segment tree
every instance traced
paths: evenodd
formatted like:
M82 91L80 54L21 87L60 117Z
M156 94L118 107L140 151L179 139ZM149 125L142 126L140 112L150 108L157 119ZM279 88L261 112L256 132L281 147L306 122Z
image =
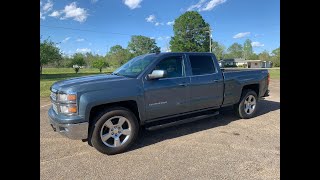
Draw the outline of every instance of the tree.
M42 42L40 40L40 74L42 74L42 69L43 65L45 65L49 63L53 63L54 62L59 61L62 59L62 55L59 48L55 46L57 44L48 39L47 39Z
M220 60L224 58L225 52L224 53L225 49L225 48L222 44L218 44L220 43L214 41L213 43L212 41L212 51L215 55L218 61L219 60Z
M249 57L253 54L252 45L251 46L252 41L249 39L248 39L244 42L243 49L243 56L245 59L249 59Z
M155 40L148 37L139 35L139 36L134 35L134 36L131 37L131 40L128 45L128 50L132 52L134 55L135 56L143 55L143 54L160 52L160 47L157 46ZM119 47L114 47L117 48Z
M110 65L104 60L106 59L101 58L100 59L94 60L92 63L92 67L94 68L98 68L101 74L102 71L103 66L104 67L108 67Z
M78 72L80 68L80 66L82 66L86 65L86 63L84 59L84 55L80 53L75 53L73 56L71 63L71 66L73 66L76 73L78 73Z
M257 54L253 53L248 57L247 61L248 60L258 60L259 58L259 56Z
M194 11L187 11L187 12L183 14L175 20L175 22L173 26L174 35L171 39L170 44L170 48L172 52L209 52L210 46L209 48L210 41L209 43L210 39L208 32L210 28L209 24L205 22L201 15L198 12Z
M241 44L237 43L233 43L228 49L229 58L239 58L243 57L243 48Z
M108 62L110 62L111 65L114 66L118 67L122 65L132 58L134 56L128 49L124 49L123 47L119 45L114 45L116 46L111 47L109 52L107 53L106 58Z
M265 61L270 60L270 56L267 50L265 50L259 54L259 60L261 60Z
M276 67L280 67L280 47L278 48L273 50L272 53L271 61L273 62L273 66Z

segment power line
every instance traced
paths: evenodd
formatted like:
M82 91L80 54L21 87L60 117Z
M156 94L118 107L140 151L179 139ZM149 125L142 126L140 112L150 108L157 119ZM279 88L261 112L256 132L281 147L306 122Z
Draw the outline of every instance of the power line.
M108 32L97 31L85 29L69 28L69 27L53 26L41 25L39 25L43 27L54 28L61 29L74 30L78 31L91 32L97 33L108 34L122 35L125 36L131 36L133 35L120 33Z

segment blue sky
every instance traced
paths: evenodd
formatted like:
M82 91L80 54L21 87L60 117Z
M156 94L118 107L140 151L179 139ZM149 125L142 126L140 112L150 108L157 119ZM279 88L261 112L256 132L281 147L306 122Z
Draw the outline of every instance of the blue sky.
M166 51L169 46L170 37L173 36L173 28L172 24L175 19L188 10L193 10L198 11L213 29L213 39L227 47L229 47L232 43L237 42L242 44L248 38L253 41L253 50L257 53L267 49L270 52L274 49L280 46L280 0L81 0L77 1L71 0L40 0L40 33L44 39L48 37L55 42L60 42L58 46L66 54L72 54L76 52L89 52L105 55L111 46L118 44L126 48L132 34L133 35L142 35L155 38L158 46L161 47L162 51Z

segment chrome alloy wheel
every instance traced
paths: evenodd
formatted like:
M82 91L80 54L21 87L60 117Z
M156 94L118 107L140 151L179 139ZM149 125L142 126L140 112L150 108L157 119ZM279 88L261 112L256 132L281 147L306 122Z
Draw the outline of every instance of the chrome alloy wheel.
M107 120L103 125L100 131L100 137L102 141L106 146L111 147L119 147L125 143L126 143L129 138L131 135L131 125L128 119L122 116L114 116Z
M249 114L253 113L254 109L255 111L256 103L256 98L252 95L250 95L245 99L244 104L244 109L245 113L249 115Z

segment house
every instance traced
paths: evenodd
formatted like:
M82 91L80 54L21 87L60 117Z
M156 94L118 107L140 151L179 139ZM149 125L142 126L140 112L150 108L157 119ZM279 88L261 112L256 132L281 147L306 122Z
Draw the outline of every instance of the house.
M247 64L248 64L247 67L250 68L270 68L272 67L272 63L271 61L255 60L246 60Z
M232 59L226 59L219 61L219 62L220 67L240 67L238 66L246 67L247 65L247 61L245 59L239 58L236 58Z

